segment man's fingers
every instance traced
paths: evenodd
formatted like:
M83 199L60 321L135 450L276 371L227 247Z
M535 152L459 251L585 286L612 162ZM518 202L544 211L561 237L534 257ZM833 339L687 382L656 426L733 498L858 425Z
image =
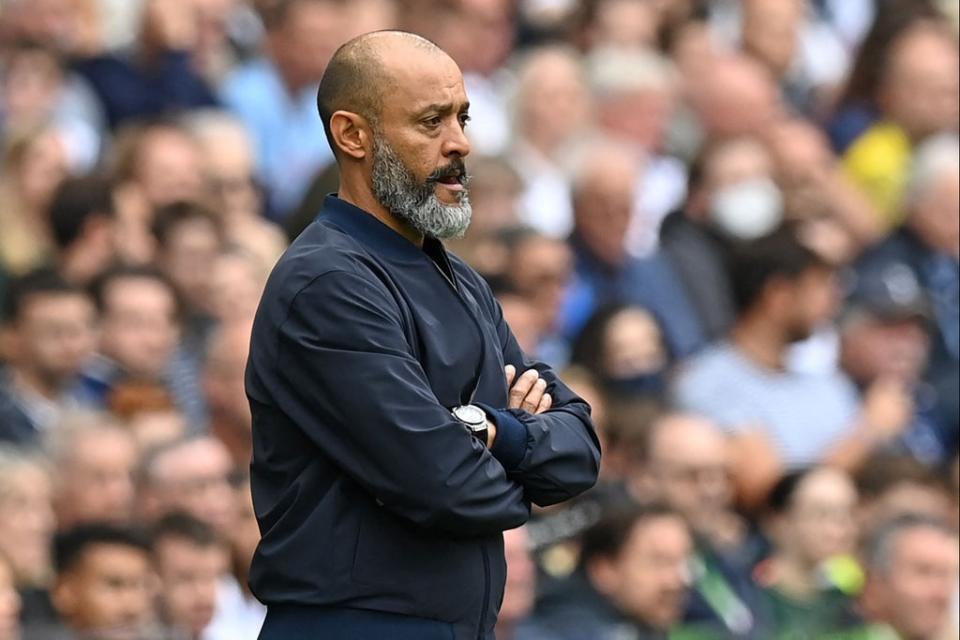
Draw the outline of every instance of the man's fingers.
M548 393L544 393L541 398L535 412L537 414L543 413L549 410L552 405L552 396Z
M509 395L509 408L521 408L525 398L533 388L539 377L538 372L534 369L530 369L523 373L511 388Z
M520 408L530 413L535 413L540 403L546 389L546 381L541 378L537 378L531 390L528 392L523 401Z
M507 364L504 368L506 378L506 382L508 389L512 386L514 379L516 375L516 368L512 365Z

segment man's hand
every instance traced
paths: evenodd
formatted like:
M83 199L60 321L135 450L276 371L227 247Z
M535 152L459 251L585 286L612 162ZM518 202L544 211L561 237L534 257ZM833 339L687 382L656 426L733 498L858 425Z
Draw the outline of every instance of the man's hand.
M508 408L522 409L530 413L539 414L549 410L552 405L552 397L546 392L547 384L545 380L539 377L538 371L534 369L527 370L514 382L516 375L516 368L512 365L505 365L506 384L510 388L508 402Z
M914 404L910 393L905 384L898 380L891 378L879 378L868 387L865 394L863 405L864 422L870 436L879 442L885 442L901 434L909 425L914 412Z

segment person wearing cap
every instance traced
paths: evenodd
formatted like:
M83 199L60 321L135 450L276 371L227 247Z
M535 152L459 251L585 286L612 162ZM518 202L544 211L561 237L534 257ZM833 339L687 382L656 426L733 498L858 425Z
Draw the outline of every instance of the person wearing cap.
M960 421L960 395L956 392L960 384L960 215L960 139L954 132L934 135L917 146L912 162L903 204L907 214L903 225L882 242L866 252L855 265L857 273L868 278L896 277L896 273L910 272L928 296L931 344L930 360L923 375L937 391L938 404L955 429Z
M340 169L339 190L281 258L268 282L254 323L246 379L252 414L253 453L250 488L262 536L249 570L251 590L268 608L261 639L320 638L327 640L492 640L505 582L503 531L520 526L530 517L531 503L546 507L588 490L597 480L600 451L587 403L573 393L548 366L526 359L487 284L473 269L447 252L440 240L463 234L471 217L464 159L471 149L464 132L470 106L456 62L432 42L408 32L388 31L365 34L344 44L329 62L318 90L318 108Z
M853 276L853 286L840 321L841 343L841 366L864 393L874 393L880 388L888 395L887 411L893 421L899 423L902 430L887 446L902 453L908 453L925 464L935 465L948 462L957 445L957 430L952 428L938 403L936 390L923 378L930 354L930 307L927 297L912 271L904 266L895 265L890 268Z

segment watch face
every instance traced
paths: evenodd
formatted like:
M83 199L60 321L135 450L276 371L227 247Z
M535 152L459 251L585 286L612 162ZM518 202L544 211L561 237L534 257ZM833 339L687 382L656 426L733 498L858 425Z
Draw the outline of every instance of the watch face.
M475 405L465 405L454 408L452 412L457 419L469 425L474 426L484 425L486 422L486 415L484 411Z

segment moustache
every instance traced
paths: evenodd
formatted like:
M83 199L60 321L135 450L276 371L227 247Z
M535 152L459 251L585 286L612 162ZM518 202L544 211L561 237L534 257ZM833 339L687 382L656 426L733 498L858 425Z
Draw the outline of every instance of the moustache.
M426 182L432 184L446 179L453 178L459 181L462 185L466 185L470 180L470 176L467 172L463 160L458 158L450 162L449 164L439 168L427 177Z

